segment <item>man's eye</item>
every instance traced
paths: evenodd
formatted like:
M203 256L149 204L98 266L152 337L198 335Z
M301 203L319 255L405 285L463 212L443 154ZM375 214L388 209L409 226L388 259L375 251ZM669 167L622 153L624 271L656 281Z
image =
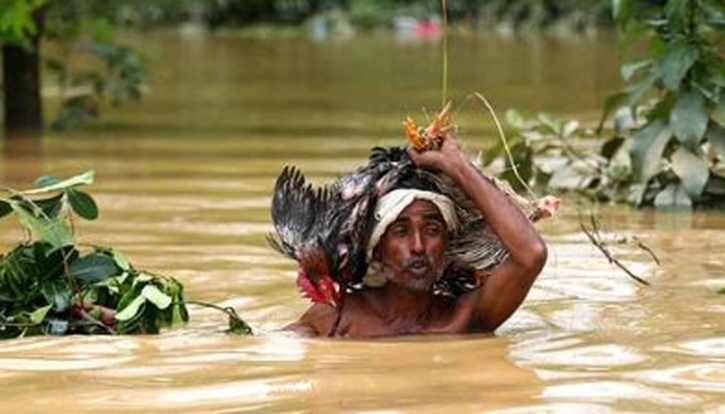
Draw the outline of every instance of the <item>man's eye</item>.
M392 230L392 234L396 236L404 236L408 234L408 230L406 226L395 226L390 230Z
M425 230L427 234L432 235L438 235L442 233L443 231L443 226L440 225L436 223L437 224L431 224L426 226Z

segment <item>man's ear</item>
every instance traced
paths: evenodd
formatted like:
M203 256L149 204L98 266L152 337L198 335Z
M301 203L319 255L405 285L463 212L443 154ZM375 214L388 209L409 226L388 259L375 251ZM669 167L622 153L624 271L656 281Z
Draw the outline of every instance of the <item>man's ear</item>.
M382 255L380 251L379 244L375 246L372 253L372 259L375 261L381 262L382 260Z

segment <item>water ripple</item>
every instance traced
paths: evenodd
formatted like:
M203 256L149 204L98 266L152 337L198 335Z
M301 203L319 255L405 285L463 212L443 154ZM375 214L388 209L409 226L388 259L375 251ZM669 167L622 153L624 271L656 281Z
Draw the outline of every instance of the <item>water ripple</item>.
M688 389L714 392L725 393L725 364L721 363L713 363L709 364L696 364L682 365L668 369L652 370L628 374L628 376L644 381L649 382L669 384L680 386Z
M706 339L681 342L677 344L655 348L658 350L688 354L698 356L725 357L725 337L718 338L710 338Z
M621 346L613 344L608 345L590 346L556 351L540 352L519 352L517 355L524 359L534 363L538 366L547 365L562 365L570 367L620 367L632 365L646 361L650 358Z
M573 384L565 384L550 386L543 393L544 398L574 400L583 400L606 403L624 400L646 400L655 404L684 406L698 403L699 399L693 396L673 392L633 383L609 381L600 381L596 382L580 382Z
M45 357L41 359L31 358L0 358L0 370L27 371L58 371L79 370L101 368L106 368L119 365L132 361L134 357L93 358L81 357L70 359L55 359Z

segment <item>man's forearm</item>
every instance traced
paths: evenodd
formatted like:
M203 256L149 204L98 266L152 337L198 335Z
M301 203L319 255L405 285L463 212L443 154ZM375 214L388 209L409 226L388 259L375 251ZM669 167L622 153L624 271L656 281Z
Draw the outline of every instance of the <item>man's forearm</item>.
M454 163L444 172L456 182L474 202L487 221L509 251L511 260L521 267L538 272L543 265L546 254L546 249L543 241L521 210L499 189L466 160Z

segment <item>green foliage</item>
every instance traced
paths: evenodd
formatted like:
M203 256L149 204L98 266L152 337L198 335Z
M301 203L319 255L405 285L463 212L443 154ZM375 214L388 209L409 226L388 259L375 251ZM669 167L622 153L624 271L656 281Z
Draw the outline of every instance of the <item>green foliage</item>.
M100 7L98 3L85 0L73 0L60 3L53 3L48 13L46 34L55 44L58 52L44 55L45 66L53 73L60 95L60 107L56 119L52 125L55 129L68 129L98 117L105 103L115 106L127 101L141 99L144 94L144 84L147 75L144 60L138 51L115 42L115 31L114 16L108 13L119 5L114 1Z
M622 65L621 76L629 85L625 90L609 98L605 103L602 120L608 118L619 105L626 104L629 109L620 111L614 119L615 133L629 142L633 178L635 184L629 201L638 206L651 205L658 207L686 207L723 203L721 188L715 184L723 181L723 134L725 106L725 63L720 46L725 38L725 6L719 0L670 0L658 2L642 2L631 0L613 0L613 10L617 23L628 37L623 44L623 53L637 40L648 40L650 59Z
M76 247L73 233L68 223L72 212L88 220L98 218L98 210L93 198L77 188L94 182L94 173L90 171L63 181L54 177L41 177L36 182L37 188L25 191L6 190L8 197L0 197L3 216L15 213L23 227L30 232L32 239L19 245L7 254L0 256L0 329L2 338L37 334L106 333L156 333L162 327L188 321L183 299L183 289L177 281L148 275L134 269L121 253L96 247L84 254ZM133 312L124 309L114 317L115 310L139 297L141 306ZM124 319L118 318L121 314L128 316Z
M160 328L186 323L188 318L183 296L183 289L178 281L149 275L131 267L124 271L114 259L114 252L96 247L86 254L82 254L72 245L59 250L42 240L18 245L11 253L0 257L0 337L12 337L36 334L117 333L158 333ZM133 309L126 304L131 302L140 304Z
M29 37L37 34L38 28L32 14L47 2L44 0L0 0L0 43L8 43L26 45Z
M132 49L111 42L83 41L79 44L73 44L71 47L82 55L87 55L93 58L94 64L81 68L74 68L71 64L71 56L66 53L59 57L46 57L46 65L54 74L61 93L61 104L59 113L52 126L56 129L67 129L98 117L105 102L115 106L130 100L137 100L143 97L145 89L146 69L140 56Z
M75 242L72 230L68 223L73 213L87 220L98 218L98 209L93 197L77 188L94 182L94 173L90 171L63 181L54 177L42 177L36 181L37 188L25 191L4 190L6 195L0 195L0 218L16 213L20 223L31 235L31 239L16 246L13 250L0 256L0 338L5 338L41 334L59 335L80 333L87 334L132 334L137 333L156 334L163 328L185 324L189 319L182 285L176 279L153 275L148 272L136 269L122 253L112 249L92 246L89 251L81 251ZM251 334L251 329L233 311L222 310L229 315L230 330L236 333Z
M592 199L603 201L622 201L631 176L629 166L621 160L622 139L616 138L606 142L603 147L598 149L588 145L586 138L591 136L593 132L583 130L577 121L560 119L547 114L540 114L534 119L526 118L513 109L506 112L506 122L513 129L514 135L509 141L513 160L506 159L502 178L508 181L514 189L522 192L525 188L515 175L513 170L512 161L527 186L548 191L563 192L573 191ZM500 144L491 148L483 154L482 163L488 165L495 161L503 152Z

